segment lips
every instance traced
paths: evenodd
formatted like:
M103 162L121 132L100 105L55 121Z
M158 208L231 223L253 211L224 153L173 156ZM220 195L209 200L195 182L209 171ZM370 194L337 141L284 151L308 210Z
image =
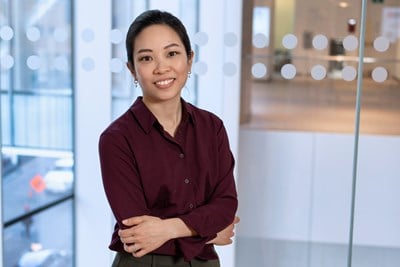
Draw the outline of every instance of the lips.
M171 84L172 84L175 79L174 78L170 78L170 79L161 80L154 83L158 86L161 87L167 87Z

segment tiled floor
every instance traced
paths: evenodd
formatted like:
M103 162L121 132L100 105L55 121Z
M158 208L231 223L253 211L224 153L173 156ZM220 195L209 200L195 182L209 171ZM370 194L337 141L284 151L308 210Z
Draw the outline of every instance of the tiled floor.
M241 126L254 128L303 131L331 132L344 133L353 133L355 128L355 117L357 82L347 82L342 80L328 79L317 81L307 78L297 77L291 81L275 78L271 81L254 82L252 92L252 117L250 122ZM395 80L389 80L382 83L375 82L370 79L363 79L363 85L362 96L360 134L400 135L400 82Z

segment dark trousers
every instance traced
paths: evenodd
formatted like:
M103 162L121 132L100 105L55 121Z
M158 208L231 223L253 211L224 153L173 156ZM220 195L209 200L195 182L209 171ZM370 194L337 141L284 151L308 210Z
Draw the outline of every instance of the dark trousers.
M219 260L207 260L209 261L197 260L195 259L189 262L185 262L182 258L175 258L171 256L157 255L152 254L146 255L140 258L134 258L131 254L118 252L113 261L112 267L175 267L173 266L180 267L220 267Z

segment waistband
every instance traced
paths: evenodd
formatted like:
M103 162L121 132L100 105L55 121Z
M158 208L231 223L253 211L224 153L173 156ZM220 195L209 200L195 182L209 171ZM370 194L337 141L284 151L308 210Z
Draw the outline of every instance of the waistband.
M117 257L121 262L127 261L130 262L134 262L147 264L150 266L156 266L156 264L159 264L171 266L189 266L189 263L184 261L183 257L178 257L163 255L153 254L149 254L142 256L144 257L136 258L131 255L132 254L122 252L118 252L115 258L117 261Z
M122 267L135 266L134 263L139 264L150 266L180 266L184 267L185 266L189 267L202 266L211 266L209 267L219 266L219 260L201 261L203 260L193 260L190 262L185 262L183 257L178 257L165 255L153 254L148 254L139 258L134 258L131 254L123 252L118 252L115 257L112 267Z

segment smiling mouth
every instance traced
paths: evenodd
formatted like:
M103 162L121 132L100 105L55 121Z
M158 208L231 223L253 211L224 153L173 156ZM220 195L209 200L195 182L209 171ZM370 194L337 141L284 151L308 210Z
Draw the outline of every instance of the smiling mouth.
M176 79L172 78L170 79L159 81L158 80L155 84L160 86L164 86L168 85L174 81Z

